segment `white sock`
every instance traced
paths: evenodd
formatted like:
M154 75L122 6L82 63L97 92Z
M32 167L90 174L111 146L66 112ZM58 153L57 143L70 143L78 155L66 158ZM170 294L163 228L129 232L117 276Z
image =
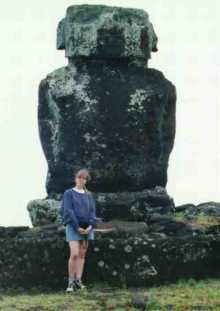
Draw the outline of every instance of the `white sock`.
M76 278L74 277L69 277L69 283L73 282Z

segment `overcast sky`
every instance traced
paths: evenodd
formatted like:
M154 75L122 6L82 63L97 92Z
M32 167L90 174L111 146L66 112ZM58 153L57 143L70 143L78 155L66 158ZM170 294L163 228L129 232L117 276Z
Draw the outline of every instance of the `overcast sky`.
M0 164L1 179L0 177L1 204L0 225L8 226L17 225L31 225L26 207L28 202L33 199L41 199L46 196L45 185L47 169L47 164L39 139L37 117L38 93L38 86L41 79L45 78L48 73L67 64L67 60L64 55L64 51L56 50L56 28L59 20L65 16L66 8L71 5L78 4L103 4L144 9L148 12L152 23L159 39L158 44L159 51L153 54L148 66L162 71L168 79L174 83L177 89L176 123L176 134L174 147L170 156L168 175L167 191L174 199L176 205L187 203L197 204L208 201L220 201L220 145L219 141L220 123L220 111L219 106L220 94L220 27L219 23L220 15L219 0L203 0L179 1L173 0L97 1L82 1L40 0L36 1L24 0L14 1L8 0L1 3L0 14L0 27L1 49L0 66L1 70L0 115L0 139L1 143Z

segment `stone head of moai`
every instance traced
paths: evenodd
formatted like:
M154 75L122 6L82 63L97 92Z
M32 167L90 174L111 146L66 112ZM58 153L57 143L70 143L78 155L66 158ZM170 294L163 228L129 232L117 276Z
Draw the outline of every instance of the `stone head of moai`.
M157 52L157 37L152 24L149 20L148 13L143 10L137 9L118 7L113 7L105 5L75 5L68 8L66 12L66 17L59 22L57 29L57 49L65 49L65 57L70 58L81 56L99 58L142 58L146 60L151 58L151 52Z
M152 53L158 50L157 44L158 40L147 12L140 9L84 4L67 7L66 16L59 23L57 29L57 49L65 49L65 55L68 60L68 65L57 69L50 73L40 82L39 91L38 119L40 139L48 165L46 188L48 195L60 193L74 184L74 176L73 172L82 167L87 167L90 171L92 178L89 184L90 190L97 192L137 191L158 186L166 187L169 155L173 147L175 132L175 113L176 93L175 86L167 79L161 71L148 67L148 62Z

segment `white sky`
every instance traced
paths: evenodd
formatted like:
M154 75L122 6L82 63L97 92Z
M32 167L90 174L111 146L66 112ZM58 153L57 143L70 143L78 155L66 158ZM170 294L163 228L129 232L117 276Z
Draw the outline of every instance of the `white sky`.
M153 54L148 66L162 71L168 79L174 83L177 89L176 122L177 120L175 143L169 162L167 191L173 197L176 204L192 203L196 204L208 201L220 201L220 144L219 140L220 126L220 110L218 106L220 98L220 6L218 0L188 0L182 1L172 0L98 1L22 0L16 1L8 0L1 3L0 8L0 27L1 49L0 66L1 70L0 81L1 88L0 97L0 139L1 143L0 162L0 192L1 202L0 225L8 226L17 225L31 225L26 207L28 202L33 199L40 199L46 196L45 185L47 169L47 165L39 139L37 117L38 93L38 86L40 82L48 73L67 64L63 51L56 50L56 28L59 20L65 16L66 8L71 5L78 4L102 4L145 9L149 15L159 39L158 45L159 51Z

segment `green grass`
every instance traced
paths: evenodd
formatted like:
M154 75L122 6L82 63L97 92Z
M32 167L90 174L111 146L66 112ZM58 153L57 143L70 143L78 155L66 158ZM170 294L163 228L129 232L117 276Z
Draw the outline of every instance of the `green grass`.
M220 311L220 280L216 279L196 280L191 279L187 280L179 280L177 283L173 284L147 288L115 288L101 284L97 284L85 290L79 291L75 293L67 293L64 291L48 292L35 288L28 290L16 289L18 290L8 290L1 293L0 300L0 310L5 311L19 310L22 311L68 311L72 310L77 311L106 311L110 310L119 311L128 311L139 310L132 305L132 297L139 296L145 299L146 305L145 310L174 310L178 311L209 310Z
M151 294L157 298L163 307L167 304L171 304L175 306L175 310L195 310L196 308L202 310L211 310L220 311L220 280L216 279L198 280L191 279L187 280L182 280L176 283L168 286L155 287L150 290Z
M182 221L188 223L192 223L200 225L205 227L210 226L216 225L220 225L220 217L214 216L208 216L201 213L196 216L195 217L195 218L191 220L187 219L187 217L185 213L183 212L176 212L173 217L174 217L174 219Z

